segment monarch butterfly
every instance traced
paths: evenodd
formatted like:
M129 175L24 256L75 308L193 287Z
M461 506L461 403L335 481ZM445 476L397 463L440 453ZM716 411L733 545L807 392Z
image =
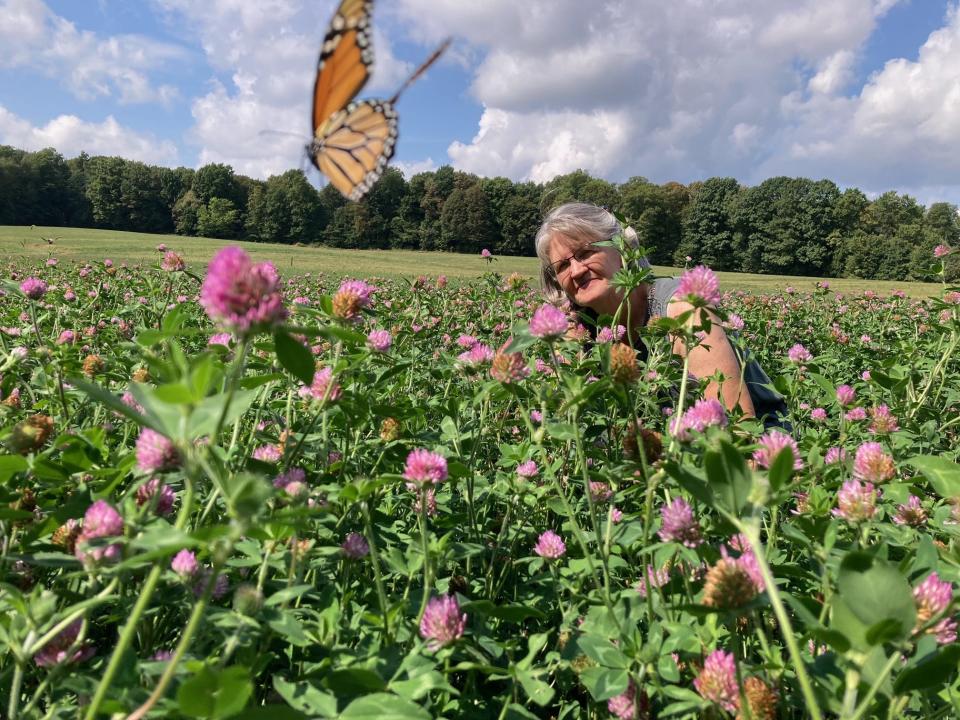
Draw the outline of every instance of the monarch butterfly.
M312 162L344 196L351 200L360 200L380 177L393 154L398 135L397 116L394 106L401 93L441 55L450 43L449 38L410 76L389 100L372 99L350 102L367 82L373 61L371 42L370 16L373 0L342 0L332 19L322 44L314 88L312 117L313 139L306 149Z

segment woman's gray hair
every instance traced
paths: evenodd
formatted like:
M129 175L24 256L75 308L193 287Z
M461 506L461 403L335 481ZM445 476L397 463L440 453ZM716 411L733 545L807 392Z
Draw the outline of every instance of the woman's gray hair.
M571 202L559 206L550 211L544 219L536 235L535 242L536 251L541 264L540 273L542 291L548 301L556 303L562 302L566 297L552 268L549 252L553 235L560 234L580 243L585 244L609 240L622 231L628 242L634 245L638 243L637 232L631 227L622 228L619 222L613 214L601 207L589 203Z

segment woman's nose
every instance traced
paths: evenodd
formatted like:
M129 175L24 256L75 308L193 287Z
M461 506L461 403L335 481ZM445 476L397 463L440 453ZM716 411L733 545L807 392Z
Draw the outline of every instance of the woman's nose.
M590 270L585 263L575 258L571 258L570 263L570 278L576 278L580 277Z

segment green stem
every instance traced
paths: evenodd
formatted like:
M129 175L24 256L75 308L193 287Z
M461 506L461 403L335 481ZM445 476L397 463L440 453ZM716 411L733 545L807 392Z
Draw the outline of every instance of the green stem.
M587 499L590 518L600 555L604 595L607 606L611 606L609 571L603 538L601 533L596 510L596 504L593 499L590 487L589 470L586 463L586 459L581 436L577 422L576 412L573 412L572 424L575 429L575 442L578 458L578 463L581 468L583 487Z
M734 519L735 523L748 540L757 562L765 587L790 655L805 702L808 715L814 720L822 720L822 715L814 693L812 685L803 662L793 629L766 559L764 548L760 541L756 522L746 523Z
M373 566L375 583L378 596L378 600L383 617L384 631L386 643L390 644L391 638L389 623L389 610L383 582L378 550L368 503L365 501L360 504L364 520L367 539L370 549L371 562Z
M932 371L924 388L908 416L909 420L913 418L923 405L931 389L936 378L949 361L960 340L960 335L954 333L949 346Z
M8 707L8 717L12 720L16 720L17 715L24 669L24 664L29 660L26 658L16 660L13 678L11 685ZM34 633L31 630L26 639L25 646L29 644Z
M432 584L428 534L427 525L427 498L428 488L425 486L420 489L420 514L421 535L424 569L424 580L423 595L420 608L417 617L416 624L419 625L425 611L430 595L430 589Z
M557 494L561 501L565 512L571 523L572 528L586 560L590 574L591 579L595 587L600 591L601 585L597 579L595 566L587 543L582 530L577 520L573 510L559 481L555 473L551 473L551 479L554 484Z
M199 625L217 580L222 563L214 562L210 576L203 593L195 605L182 636L154 690L145 702L138 709L128 716L127 720L141 720L163 695L173 676L179 663L186 651ZM93 717L88 714L88 719Z
M893 668L900 659L901 655L899 649L895 649L880 673L871 686L853 715L851 716L850 720L860 720L868 710L871 702Z
M841 717L849 717L856 709L858 691L861 677L859 669L855 667L849 667L845 674L845 690L842 704Z
M217 443L238 385L237 381L241 374L244 366L247 352L249 345L249 339L245 336L241 341L233 369L228 384L227 395L224 406L211 439L211 444Z
M93 720L96 716L112 681L123 660L124 653L132 640L141 617L148 606L164 568L160 561L156 561L150 572L133 608L121 631L118 641L85 715L86 720ZM192 512L193 500L193 484L189 476L185 481L185 489L183 502L175 524L176 530L182 530Z
M689 346L688 348L683 363L681 383L677 407L670 421L671 427L673 422L679 423L680 418L684 411L689 372ZM671 439L667 453L672 453L678 440L676 433L671 432Z

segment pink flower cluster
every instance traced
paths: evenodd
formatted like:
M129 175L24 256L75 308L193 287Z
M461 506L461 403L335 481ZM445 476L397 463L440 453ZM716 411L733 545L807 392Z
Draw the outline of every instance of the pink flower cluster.
M104 561L116 561L120 556L121 546L116 543L105 545L99 544L95 547L89 546L88 541L103 538L118 537L123 535L124 529L124 523L122 518L113 506L101 499L94 502L85 513L81 532L77 538L75 556L86 564Z
M530 333L536 337L547 340L554 340L566 334L568 324L566 314L554 305L544 302L534 313L529 324Z
M840 517L852 523L863 522L872 518L877 510L876 503L880 494L870 482L864 484L857 480L851 480L844 483L838 493L837 500L837 507L832 512L835 516Z
M615 330L613 330L607 326L602 327L597 333L596 340L597 344L603 344L615 342L619 342L624 336L626 332L626 328L622 325L617 325Z
M458 355L457 359L460 364L467 367L475 367L484 366L490 364L494 357L494 351L488 346L481 343L477 343L468 350Z
M446 480L448 476L447 460L441 455L423 448L417 448L408 454L403 475L405 479L415 486L424 485L436 485Z
M703 669L694 680L694 686L697 692L705 699L717 705L728 712L735 713L739 706L739 693L736 675L736 666L733 654L717 649L706 658Z
M367 346L375 352L381 353L385 353L390 350L392 343L392 338L390 332L382 330L374 330L369 333L367 337Z
M684 272L681 276L679 283L673 297L690 301L693 305L706 305L715 306L721 302L718 277L710 268L700 265Z
M534 552L541 557L548 560L555 560L564 556L566 552L566 547L564 542L560 536L552 530L547 530L540 535L537 542L534 547Z
M200 303L214 322L238 335L247 335L279 324L286 318L287 312L282 300L279 277L272 263L253 263L248 255L240 248L231 246L221 249L211 261L200 294Z
M173 508L175 499L175 495L172 488L164 483L159 477L153 477L137 489L136 498L137 504L140 506L156 502L154 508L156 513L161 516L169 515Z
M458 601L454 596L449 595L436 598L431 598L428 602L420 623L420 634L427 642L428 649L435 651L454 642L463 635L466 627L467 617L466 613L461 613Z
M517 465L516 470L517 476L522 478L529 479L534 477L538 474L538 470L536 462L532 460L528 460Z
M917 630L948 611L953 599L953 589L951 583L941 580L935 571L927 577L914 589L913 593L917 611ZM949 644L955 642L957 638L957 621L948 616L927 629L928 633L935 635L939 644Z
M661 508L661 529L657 532L663 542L677 542L687 547L692 548L696 547L702 543L701 528L694 516L691 506L682 498L678 497L669 504Z
M330 403L337 401L341 394L341 387L333 378L333 372L332 368L328 366L316 371L310 386L304 386L299 389L298 394L302 397L309 397L319 402Z
M43 646L34 656L34 661L38 667L49 667L63 663L73 663L80 662L94 655L94 647L84 644L76 645L83 623L82 618L78 618Z
M353 560L359 560L366 556L370 550L369 545L364 536L355 532L351 532L346 537L341 545L341 550L344 556Z
M813 356L803 345L798 343L792 346L788 351L788 358L792 363L799 364L807 363L813 360Z
M880 484L893 478L895 474L895 468L893 458L885 452L882 445L876 442L865 442L857 449L854 461L853 474L856 479L870 483Z
M136 455L138 467L143 471L149 473L166 471L178 468L181 462L179 454L171 441L159 433L149 428L143 428L136 442Z
M709 427L725 428L727 424L727 416L725 408L718 400L711 398L697 401L694 406L685 411L682 416L671 423L671 431L682 441L692 440L691 431L702 433Z
M790 436L778 430L770 430L762 436L758 442L759 448L755 450L752 457L757 466L764 468L769 468L780 453L785 450L789 450L793 458L793 470L801 470L804 466L796 440Z
M47 283L40 279L35 277L29 277L21 283L20 288L21 292L30 299L35 300L41 299L47 291Z

